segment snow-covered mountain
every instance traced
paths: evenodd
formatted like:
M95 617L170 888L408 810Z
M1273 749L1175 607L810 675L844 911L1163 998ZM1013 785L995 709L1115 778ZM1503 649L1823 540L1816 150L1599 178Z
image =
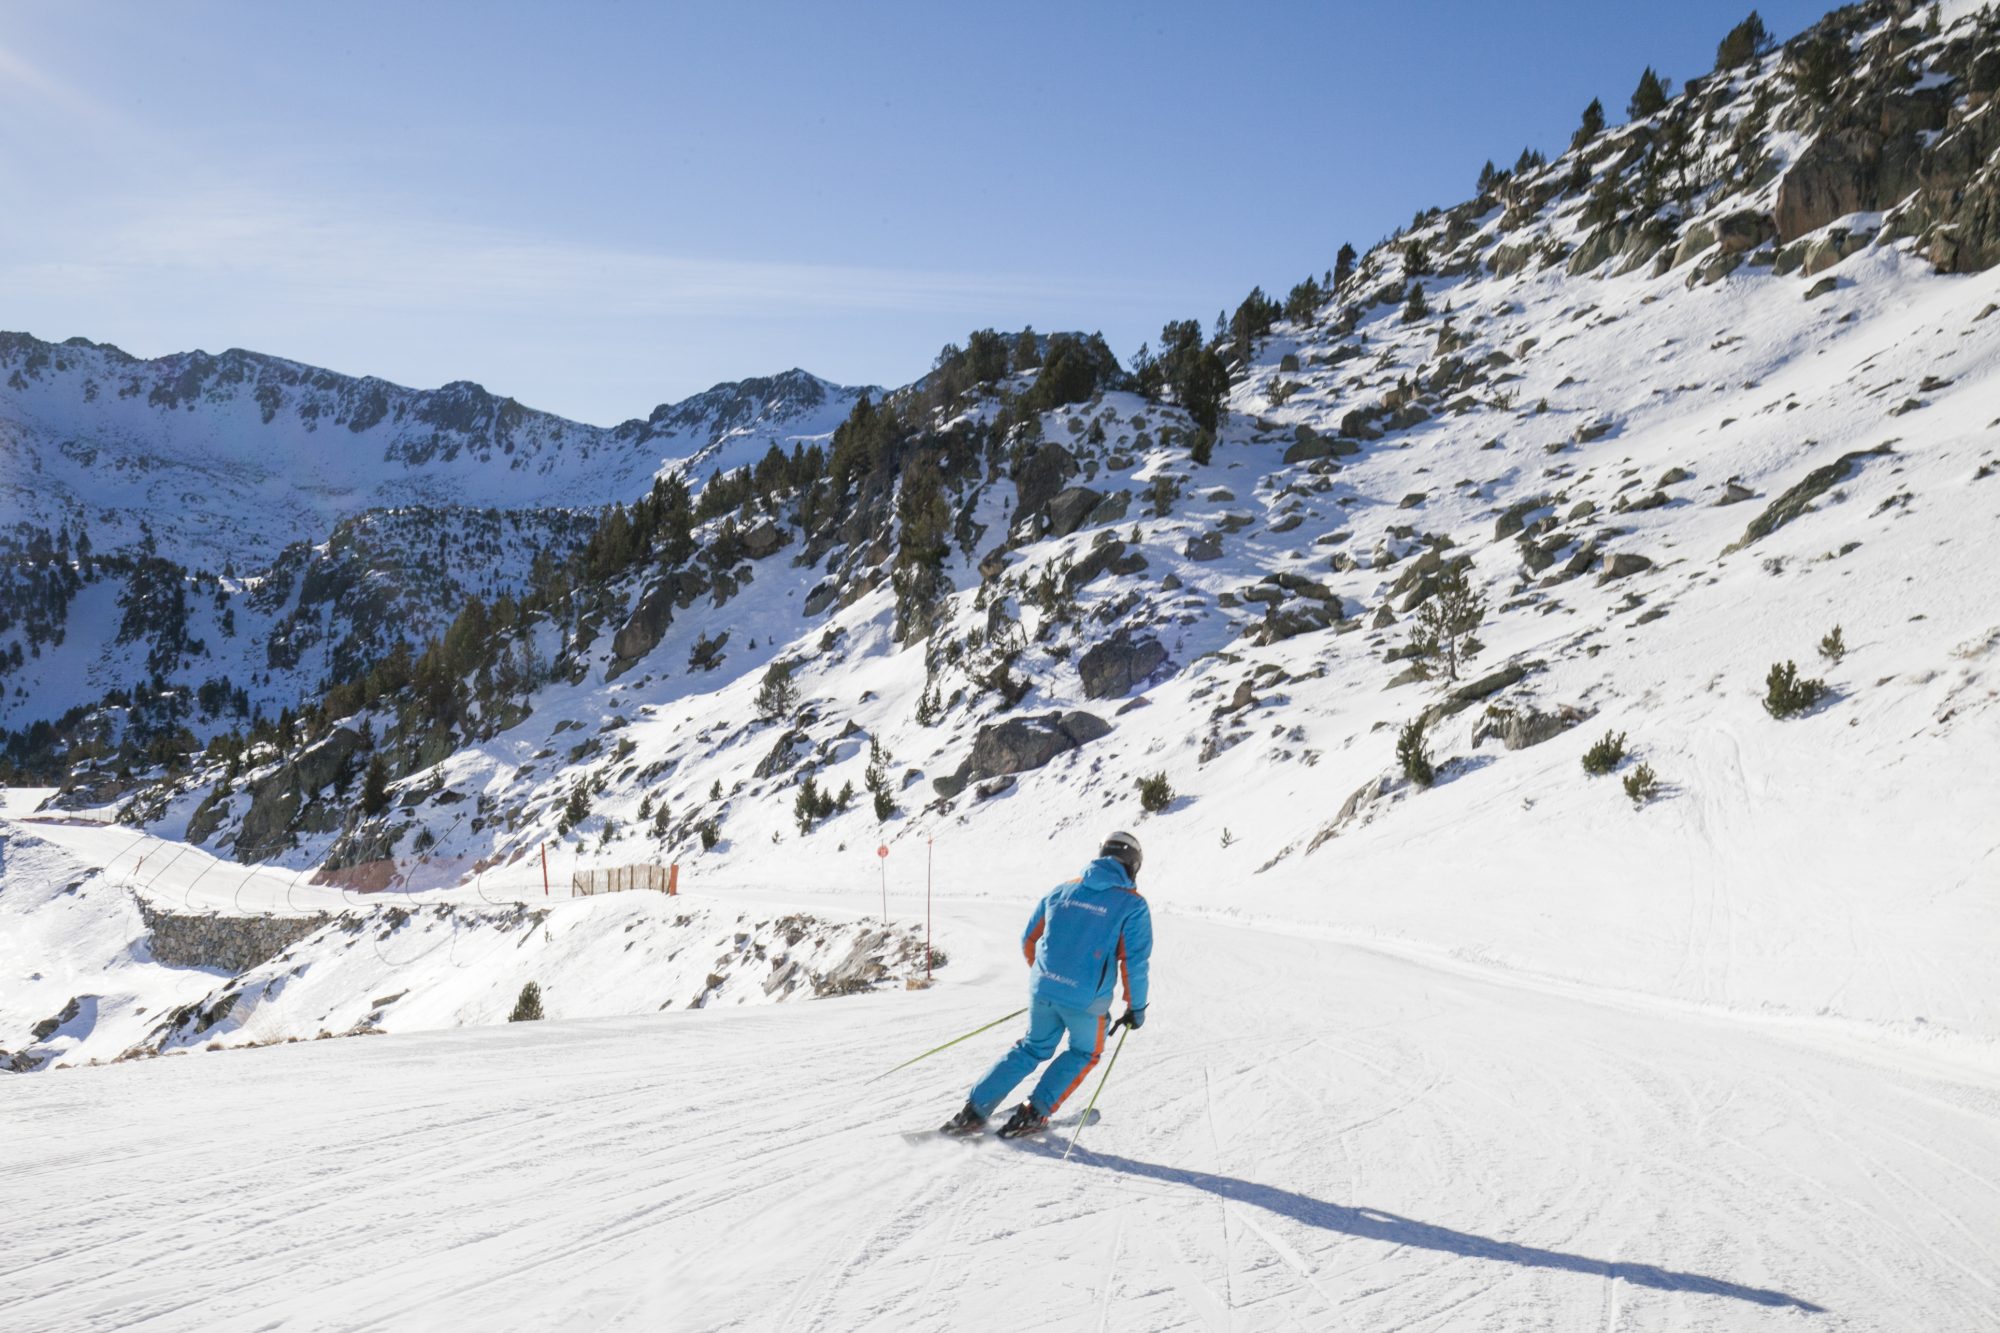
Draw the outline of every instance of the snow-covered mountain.
M419 643L442 630L468 598L520 594L538 557L564 559L589 532L600 508L645 492L656 476L678 472L691 480L826 436L866 390L840 387L798 370L719 386L611 429L564 421L462 382L422 392L238 350L137 360L110 346L0 333L0 551L9 557L0 585L0 728L25 728L121 694L162 689L198 739L263 712L275 716L327 681L347 678L386 655L399 639Z
M265 565L295 541L320 539L339 521L372 509L411 506L589 510L642 493L664 468L739 463L771 446L827 434L865 390L839 387L800 371L729 383L608 429L567 421L461 380L427 392L336 373L240 349L141 360L80 338L54 345L24 334L0 334L0 447L9 463L0 494L0 524L89 532L100 553L120 549L150 531L159 554L195 569Z
M2000 846L2000 58L2000 14L1871 0L1775 48L1741 29L1712 72L1632 119L1483 173L1476 194L1271 300L1253 291L1224 332L1178 323L1129 371L1089 338L975 333L921 381L884 395L752 380L592 438L606 485L638 433L617 508L585 516L499 446L407 446L493 506L374 497L317 543L206 581L141 547L90 584L75 524L11 567L15 632L36 616L44 652L7 677L16 718L75 698L59 793L17 791L0 825L0 1055L16 1071L119 1065L24 1081L24 1115L158 1148L104 1163L41 1147L26 1179L73 1186L45 1208L0 1208L0 1239L28 1265L0 1311L27 1327L202 1318L754 1327L970 1327L1025 1307L1094 1327L1988 1328L2000 1173ZM900 1148L881 1123L936 1124L1012 1031L947 1042L1018 1005L1026 906L1118 826L1138 833L1155 924L1154 1007L1075 1158ZM185 675L228 611L259 668L256 723L211 709L198 739L159 725L156 693L92 710L94 661L136 678L157 650ZM683 895L563 896L595 871L672 865ZM93 1246L108 1199L189 1243ZM496 1024L529 979L548 999L548 1031L437 1032ZM326 1032L398 1036L213 1058L150 1058L302 1040ZM516 456L563 458L551 425L517 425ZM355 627L434 626L403 658ZM918 916L949 963L917 994ZM132 514L158 503L130 470L103 481ZM374 451L416 418L414 405L364 426ZM373 1243L413 1256L357 1273L344 1257ZM692 497L654 476L663 458L707 481ZM207 1110L221 1094L242 1123L218 1137ZM836 1006L765 1001L879 990Z
M554 842L586 861L680 860L737 880L774 882L921 838L1030 878L1048 832L1114 819L1158 831L1193 881L1254 885L1258 902L1321 893L1330 873L1409 877L1412 847L1442 896L1359 899L1361 915L1479 922L1482 947L1521 963L1549 964L1513 910L1466 912L1460 897L1500 864L1527 868L1558 829L1572 867L1697 858L1693 879L1757 887L1777 872L1856 885L1873 929L1938 940L1940 972L1978 967L1953 892L1912 907L1902 887L1985 856L1971 818L1886 858L1845 809L1973 809L1994 780L1969 758L1994 739L2000 590L1987 559L2000 490L1994 226L1996 19L1964 5L1928 17L1880 5L1842 11L1812 33L1696 82L1654 114L1489 176L1478 198L1424 215L1329 288L1309 279L1282 308L1253 294L1216 350L1235 360L1216 438L1086 348L978 336L922 384L851 412L811 477L747 479L677 553L635 508L629 561L499 635L441 703L350 697L293 739L188 772L122 806L124 817L244 859L329 870L442 856L507 866ZM1806 970L1657 978L1692 999L1812 1008L1829 1002ZM1485 609L1454 662L1422 651L1425 625L1456 574ZM1654 780L1633 803L1576 761L1609 733ZM1573 906L1610 924L1664 912L1649 875ZM1766 713L1767 677L1784 663L1825 688L1791 721ZM1994 1038L1994 1003L1971 989L1925 1021ZM1891 993L1842 985L1838 1005L1881 1021L1914 1022ZM1439 781L1427 791L1399 757L1399 737L1418 720ZM366 762L393 784L371 816L347 793ZM1165 800L1138 805L1143 775ZM1799 71L1835 64L1822 87Z

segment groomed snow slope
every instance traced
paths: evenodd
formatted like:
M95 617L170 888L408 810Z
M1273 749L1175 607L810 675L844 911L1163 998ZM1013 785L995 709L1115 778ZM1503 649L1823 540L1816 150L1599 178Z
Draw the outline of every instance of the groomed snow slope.
M10 1082L4 1111L13 1160L0 1181L0 1323L12 1330L155 1329L1395 1329L1976 1330L2000 1327L2000 1082L1990 1073L1803 1030L1404 957L1288 931L1233 927L1163 910L1152 1022L1127 1042L1094 1124L1068 1163L1055 1146L906 1141L900 1132L940 1121L1008 1038L998 1030L876 1084L868 1075L1019 1004L1018 903L948 906L944 942L960 960L934 991L795 1006L521 1025L156 1060Z

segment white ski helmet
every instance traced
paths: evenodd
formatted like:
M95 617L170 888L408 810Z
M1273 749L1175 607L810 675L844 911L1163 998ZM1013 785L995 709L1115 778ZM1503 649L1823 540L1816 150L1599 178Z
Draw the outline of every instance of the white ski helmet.
M1124 831L1117 831L1108 836L1101 845L1099 855L1117 860L1122 864L1130 875L1136 878L1142 865L1143 854L1139 841L1134 834Z

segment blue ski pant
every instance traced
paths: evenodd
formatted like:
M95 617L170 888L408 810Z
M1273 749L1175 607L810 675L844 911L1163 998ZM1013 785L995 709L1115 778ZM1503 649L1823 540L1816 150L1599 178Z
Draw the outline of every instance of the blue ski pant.
M1019 1083L1041 1063L1056 1055L1037 1083L1029 1099L1043 1115L1052 1114L1082 1082L1101 1057L1107 1029L1107 1016L1061 1006L1037 998L1031 1003L1028 1032L974 1086L969 1099L982 1115L991 1115ZM1059 1056L1055 1051L1064 1033L1068 1032L1068 1045Z

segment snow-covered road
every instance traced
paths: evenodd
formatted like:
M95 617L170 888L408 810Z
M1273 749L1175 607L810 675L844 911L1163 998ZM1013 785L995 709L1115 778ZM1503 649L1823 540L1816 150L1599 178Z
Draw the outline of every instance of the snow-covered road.
M1823 1033L1473 974L1362 948L1161 912L1152 1023L1129 1039L1084 1147L1066 1164L1048 1147L906 1141L900 1132L940 1121L1012 1034L1008 1026L872 1085L867 1076L1021 1002L1014 906L955 908L954 963L937 990L794 1005L447 1031L174 1058L9 1080L0 1103L10 1164L0 1179L0 1325L12 1330L108 1328L1237 1329L1975 1329L2000 1327L2000 1082L1988 1072Z

